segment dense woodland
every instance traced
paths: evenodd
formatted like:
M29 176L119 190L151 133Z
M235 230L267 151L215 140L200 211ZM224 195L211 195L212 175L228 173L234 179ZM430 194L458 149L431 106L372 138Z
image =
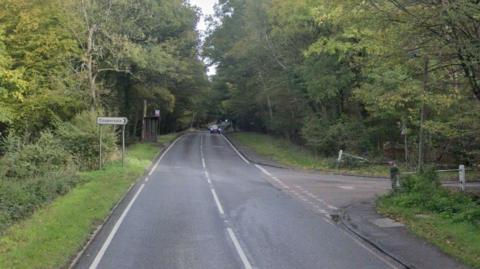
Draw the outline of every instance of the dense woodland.
M410 1L404 0L364 1L342 0L220 0L203 43L196 29L200 11L183 0L0 0L0 233L12 224L32 214L36 209L68 191L82 181L78 172L99 168L99 130L95 120L98 115L129 117L127 137L129 142L136 142L141 134L144 101L148 101L147 114L151 115L156 108L161 110L161 131L165 133L187 129L194 121L197 126L216 120L230 119L236 129L263 132L286 138L320 155L333 157L340 149L378 161L394 159L413 168L428 163L451 165L479 165L480 159L480 5L474 0ZM119 134L114 128L103 128L103 162L115 161ZM217 74L207 78L206 64L216 66Z
M204 64L199 57L199 33L195 30L200 11L183 0L0 0L0 232L11 224L31 214L36 208L67 192L79 182L78 171L97 169L99 165L99 129L96 123L96 116L124 116L129 119L127 138L130 143L137 141L141 133L145 99L148 103L147 115L153 115L155 109L161 109L161 131L165 133L184 129L189 126L193 117L202 120L200 101L209 86ZM103 163L117 159L119 128L103 127Z
M28 133L36 137L44 129L55 129L58 122L69 121L82 111L89 110L105 115L127 116L130 120L129 135L139 134L144 99L148 100L150 114L152 109L161 109L163 117L162 128L164 132L177 130L184 127L191 119L197 98L208 86L203 63L198 56L199 35L195 30L199 12L181 0L78 0L1 0L0 5L0 131L4 137L10 133L23 134Z
M305 145L320 154L332 156L340 149L370 157L388 156L402 162L407 158L410 165L415 166L424 162L455 165L460 162L470 165L479 164L480 153L480 6L476 0L408 1L404 0L366 1L340 0L336 1L312 0L221 0L217 8L204 49L204 55L219 69L208 95L212 114L233 119L237 128L272 133Z
M93 118L99 115L125 116L129 118L128 139L135 142L141 132L144 99L148 101L148 115L155 109L161 109L163 133L185 129L194 120L198 123L224 118L232 119L238 129L268 132L306 146L319 154L331 156L341 149L368 157L385 157L408 161L411 166L428 162L475 165L480 160L480 20L480 7L476 1L410 1L238 0L220 0L202 48L196 26L200 11L183 0L85 0L79 1L41 0L5 0L0 2L0 135L3 145L0 152L14 151L19 143L36 143L44 133L60 138L70 152L80 154L88 146L72 144L72 140L82 140L82 129L86 129L91 139L97 134ZM217 74L208 80L202 57L210 64L217 66ZM112 131L110 145L114 146L115 135ZM96 151L90 147L90 156Z

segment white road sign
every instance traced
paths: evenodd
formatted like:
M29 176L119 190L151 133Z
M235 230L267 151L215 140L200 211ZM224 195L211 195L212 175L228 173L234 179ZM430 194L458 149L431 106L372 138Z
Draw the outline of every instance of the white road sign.
M128 123L128 119L124 117L98 117L97 120L97 124L102 125L125 125Z

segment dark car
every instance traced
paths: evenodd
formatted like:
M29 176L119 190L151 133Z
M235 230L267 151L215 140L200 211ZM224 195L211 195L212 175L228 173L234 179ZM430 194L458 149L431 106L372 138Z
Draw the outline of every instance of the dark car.
M220 134L222 133L222 129L217 125L213 125L209 127L210 133L213 134Z

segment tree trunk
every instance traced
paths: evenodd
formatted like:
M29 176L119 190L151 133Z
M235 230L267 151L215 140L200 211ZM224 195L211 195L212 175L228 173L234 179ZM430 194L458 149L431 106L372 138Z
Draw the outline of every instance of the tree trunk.
M424 129L423 127L425 115L425 105L424 100L426 92L427 94L428 89L428 85L429 65L429 59L426 55L424 62L424 80L423 84L424 89L422 97L422 102L420 112L420 128L419 133L418 164L418 169L420 169L423 167L424 159L424 152L423 148L424 140Z
M267 102L269 113L270 120L273 121L273 113L272 106L270 98L270 95L267 95Z
M89 82L90 92L92 100L91 106L91 110L94 111L98 110L97 90L96 87L96 75L94 69L94 61L93 57L94 47L95 46L94 41L94 35L96 30L96 26L95 25L91 27L90 27L88 32L87 49L86 55L87 61L87 69Z

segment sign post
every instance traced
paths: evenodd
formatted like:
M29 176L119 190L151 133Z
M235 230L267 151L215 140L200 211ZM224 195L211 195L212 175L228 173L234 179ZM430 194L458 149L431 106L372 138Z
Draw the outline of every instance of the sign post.
M124 163L125 141L125 127L129 120L125 117L98 117L97 119L97 123L99 126L99 143L100 147L99 152L99 164L100 170L102 167L102 125L121 125L122 127L122 167L124 167Z
M460 165L459 168L459 176L460 188L463 193L465 190L465 182L466 184L465 177L465 165Z

